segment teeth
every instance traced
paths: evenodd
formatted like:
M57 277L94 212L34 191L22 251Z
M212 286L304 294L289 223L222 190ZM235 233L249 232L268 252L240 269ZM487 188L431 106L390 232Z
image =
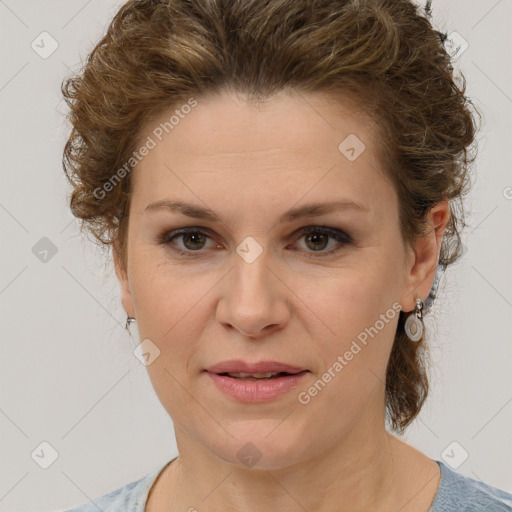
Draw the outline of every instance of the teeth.
M243 373L239 372L241 373L227 373L228 376L235 378L245 378L249 377L258 378L264 379L262 378L269 378L279 374L280 372L255 373L254 374L248 373Z

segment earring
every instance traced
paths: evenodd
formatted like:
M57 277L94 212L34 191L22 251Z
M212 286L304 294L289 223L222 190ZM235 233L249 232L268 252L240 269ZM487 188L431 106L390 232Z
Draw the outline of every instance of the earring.
M411 341L417 342L422 338L424 330L424 326L422 318L422 312L424 304L421 298L418 297L416 300L416 304L415 309L407 318L405 322L404 328L407 335Z
M135 318L130 316L131 315L127 315L127 318L125 328L127 330L129 330L129 325L133 322L135 322Z

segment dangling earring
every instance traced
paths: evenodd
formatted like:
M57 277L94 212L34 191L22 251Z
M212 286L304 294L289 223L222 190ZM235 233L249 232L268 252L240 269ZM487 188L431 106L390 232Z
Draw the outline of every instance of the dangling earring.
M135 322L135 318L130 316L131 315L127 315L127 318L125 328L128 332L129 330L129 325L133 322Z
M422 338L424 330L424 326L422 318L422 312L424 304L421 298L418 297L416 300L416 304L415 309L407 318L405 322L404 328L407 335L411 341L417 342Z

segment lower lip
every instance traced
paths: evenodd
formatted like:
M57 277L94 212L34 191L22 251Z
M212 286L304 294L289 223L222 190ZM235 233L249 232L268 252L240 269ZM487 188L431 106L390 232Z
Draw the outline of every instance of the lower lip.
M207 372L219 390L228 395L240 401L250 403L258 403L270 401L294 389L305 376L309 372L306 370L293 375L276 377L271 379L253 380L245 380L224 376L209 372Z

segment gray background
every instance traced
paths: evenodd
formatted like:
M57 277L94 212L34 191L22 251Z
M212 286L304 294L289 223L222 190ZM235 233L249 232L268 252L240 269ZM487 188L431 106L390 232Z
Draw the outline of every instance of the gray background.
M111 264L104 265L104 254L81 236L65 201L69 190L61 166L62 148L69 131L64 119L65 103L61 101L60 82L71 70L75 70L102 34L122 2L85 0L0 0L0 39L3 59L0 74L1 139L2 147L0 202L1 253L0 306L3 333L0 363L0 511L59 511L105 493L154 471L177 454L172 423L156 397L143 365L131 354L137 343L124 331L125 316L118 295L118 286ZM469 455L456 471L512 492L512 387L511 383L512 327L512 188L511 157L512 69L510 65L512 1L433 1L433 12L437 27L449 33L458 31L470 45L454 62L468 79L468 92L485 116L474 188L466 208L472 212L464 239L468 253L449 271L436 313L437 322L432 342L432 391L423 411L404 437L408 442L436 460L460 460L465 449ZM48 442L59 455L46 470L39 466L50 461L51 450L41 443ZM51 40L40 33L47 31L59 47L44 59L40 54L51 49ZM38 44L38 54L30 44ZM434 328L427 317L427 327Z

